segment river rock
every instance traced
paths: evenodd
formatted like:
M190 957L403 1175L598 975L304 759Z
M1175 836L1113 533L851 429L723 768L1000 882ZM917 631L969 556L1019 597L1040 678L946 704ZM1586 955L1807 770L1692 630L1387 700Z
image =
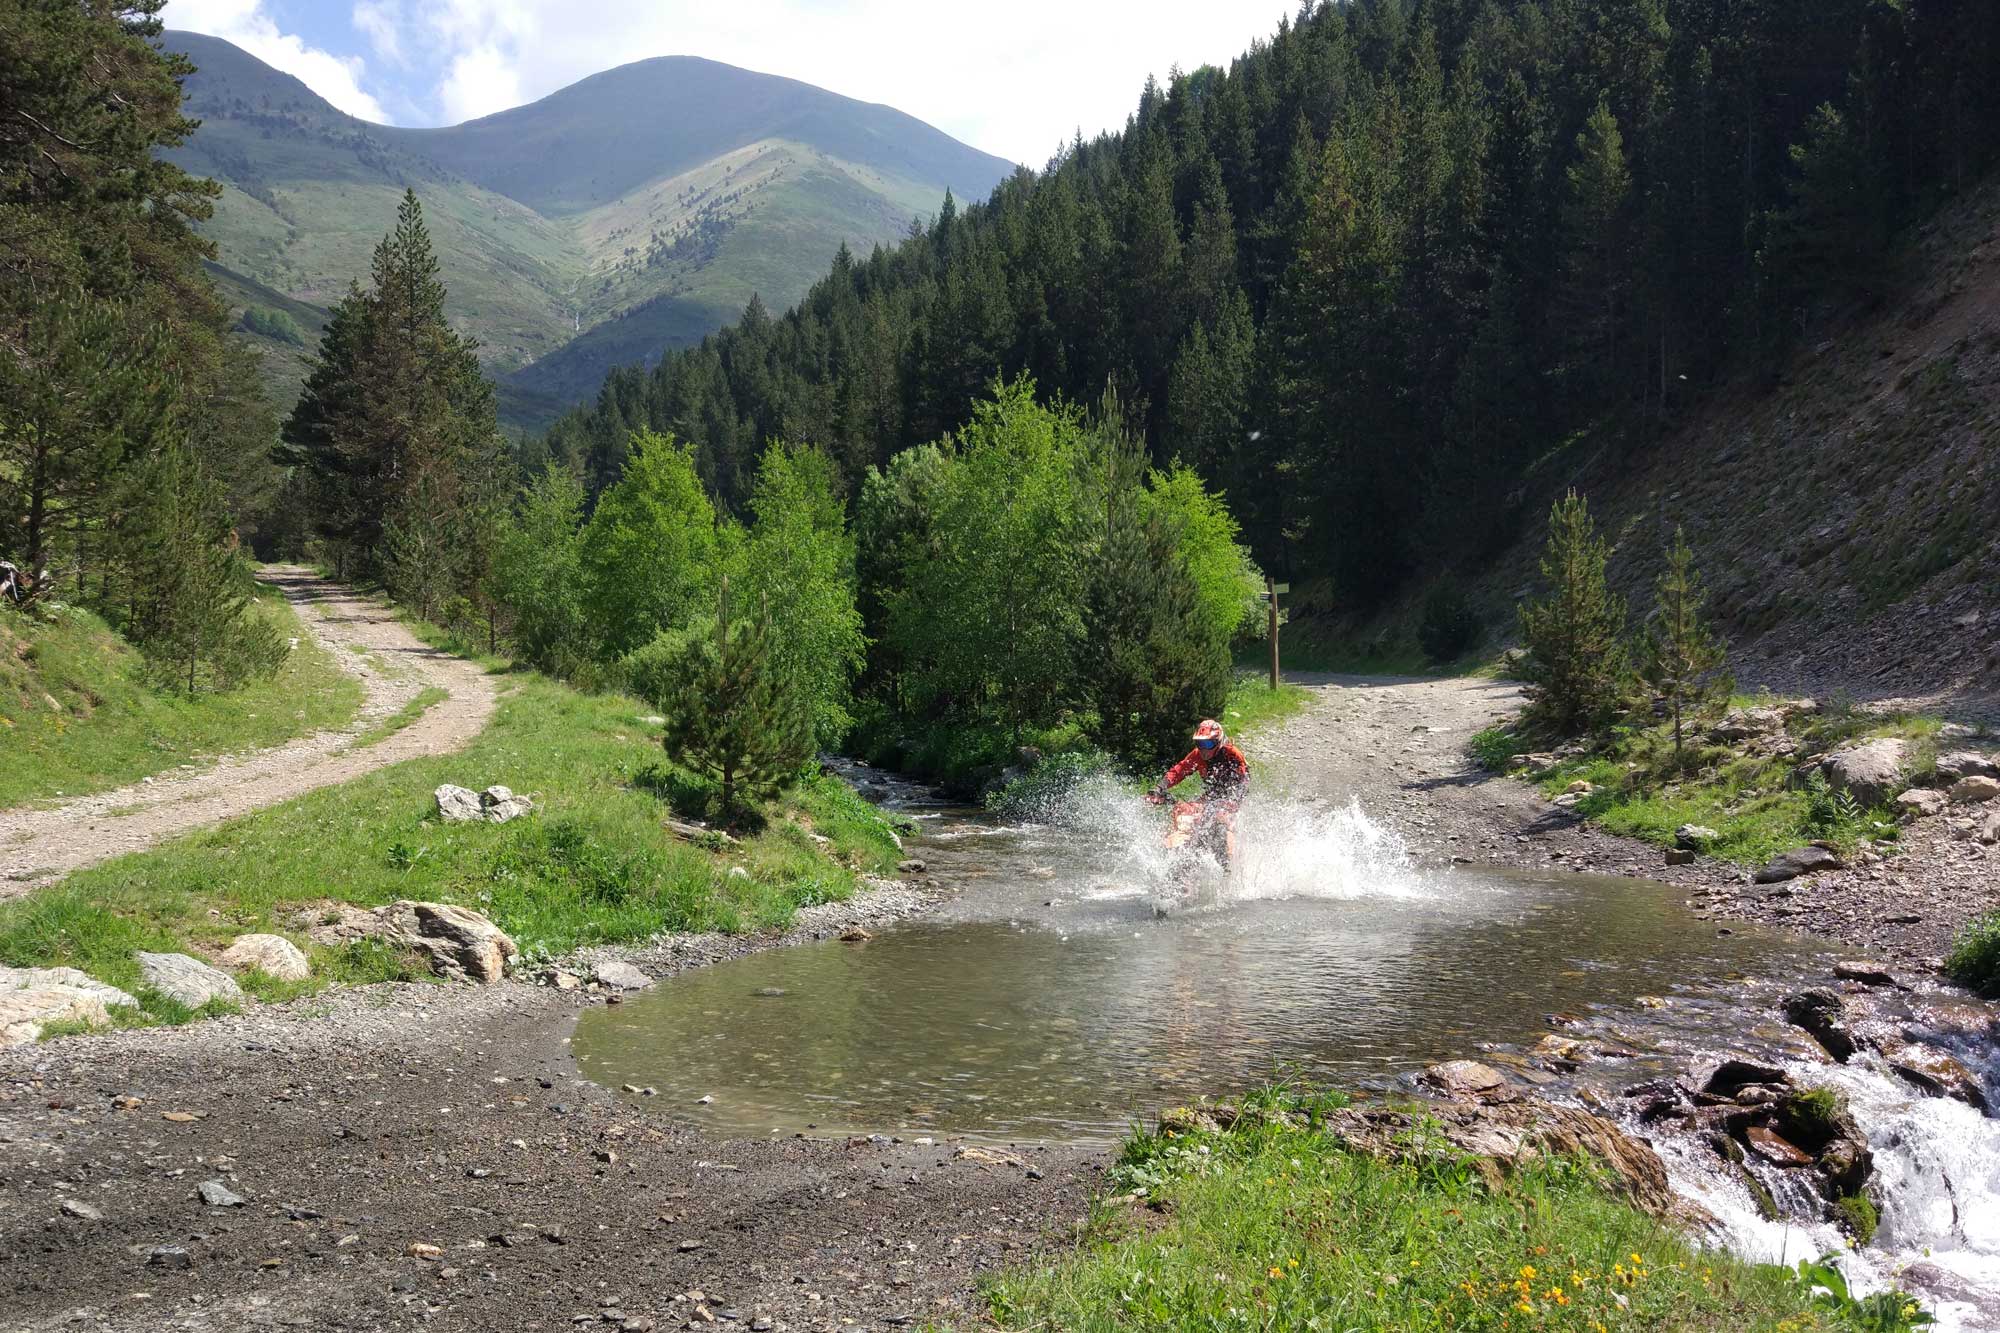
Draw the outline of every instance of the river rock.
M98 999L107 1007L137 1007L138 1001L122 990L99 981L78 969L70 967L20 968L0 966L0 991L61 987L82 992Z
M1843 869L1844 864L1838 855L1828 849L1816 846L1807 846L1776 856L1754 875L1755 882L1765 884L1787 881L1806 874Z
M198 1193L203 1203L211 1207L241 1207L247 1200L230 1190L221 1180L212 1180L199 1184Z
M1982 776L2000 778L2000 756L1973 751L1958 751L1940 756L1935 767L1938 780L1949 785L1970 776Z
M601 985L614 990L642 990L650 988L654 984L653 979L632 963L621 960L607 960L594 965L592 978Z
M1841 748L1822 760L1820 769L1831 787L1849 794L1863 808L1888 803L1906 786L1910 765L1909 744L1900 738L1881 738Z
M1487 1065L1471 1060L1456 1060L1429 1066L1419 1077L1419 1082L1448 1098L1478 1101L1507 1100L1513 1095L1505 1077Z
M485 818L485 810L479 794L469 789L451 784L443 784L435 789L434 796L440 817L447 822L462 822L479 821Z
M504 823L533 811L533 802L527 797L517 795L505 786L495 785L480 793L481 818L493 823Z
M1705 849L1720 838L1718 831L1708 827L1689 823L1678 827L1674 833L1676 847L1687 850L1700 851Z
M104 1001L92 993L66 986L38 986L0 991L0 1049L28 1045L40 1040L44 1027L61 1022L80 1022L93 1027L109 1024L110 1019Z
M2000 811L1996 811L1985 819L1974 832L1974 838L1983 845L1988 846L2000 845Z
M1746 1087L1763 1085L1774 1086L1789 1084L1789 1075L1782 1069L1738 1059L1729 1059L1722 1062L1703 1082L1702 1091L1711 1097L1731 1100Z
M1844 1064L1850 1060L1856 1049L1856 1043L1847 1023L1845 1005L1839 996L1830 991L1814 989L1794 994L1784 1001L1784 1011L1788 1020L1814 1037L1836 1062Z
M225 973L188 955L139 952L136 956L145 985L174 1001L190 1008L199 1008L217 999L240 1003L243 993L235 980Z
M1956 1058L1939 1048L1917 1042L1884 1044L1883 1055L1897 1075L1927 1096L1959 1100L1986 1114L1989 1107L1981 1080Z
M1746 1130L1745 1137L1751 1150L1774 1165L1788 1169L1811 1166L1815 1160L1811 1155L1785 1139L1775 1131L1762 1125L1753 1125Z
M1855 982L1869 986L1895 986L1899 984L1884 964L1868 959L1845 959L1835 962L1833 969L1834 976L1838 979Z
M1676 847L1669 847L1664 850L1664 864L1668 866L1681 866L1693 864L1697 859L1697 854L1692 848Z
M1895 805L1900 815L1911 820L1930 817L1940 814L1948 804L1945 793L1932 789L1922 788L1912 788L1901 793L1896 797Z
M290 941L281 936L258 933L238 937L218 959L226 966L239 971L255 968L278 981L302 981L310 976L310 966L304 954Z
M2000 796L2000 779L1983 775L1975 775L1962 778L1951 787L1950 795L1953 802L1963 804L1985 803Z

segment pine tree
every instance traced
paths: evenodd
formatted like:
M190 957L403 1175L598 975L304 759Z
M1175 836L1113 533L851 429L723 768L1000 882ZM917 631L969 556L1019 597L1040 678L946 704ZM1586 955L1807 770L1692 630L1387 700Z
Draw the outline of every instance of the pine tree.
M768 614L753 620L733 617L727 578L722 581L714 621L688 632L668 666L655 677L668 683L655 701L667 718L664 746L677 763L719 783L723 811L739 812L741 798L770 796L794 780L812 753L812 719L800 700L786 688L771 664Z
M1570 372L1587 402L1598 403L1611 388L1628 284L1625 220L1631 184L1620 127L1605 101L1601 100L1575 139L1575 157L1565 173L1566 186L1561 214L1563 269L1558 302L1569 324Z
M1638 668L1641 679L1666 703L1671 717L1676 755L1682 751L1684 719L1698 718L1726 703L1734 685L1726 670L1727 646L1705 620L1706 595L1683 532L1677 528L1673 545L1667 553L1667 566L1656 581L1656 605L1641 646Z
M1529 655L1524 670L1532 714L1562 734L1573 734L1603 721L1622 699L1629 671L1624 637L1625 604L1608 589L1605 574L1608 547L1595 533L1586 502L1573 491L1551 508L1549 540L1540 570L1551 591L1546 598L1524 604L1520 612L1522 635Z

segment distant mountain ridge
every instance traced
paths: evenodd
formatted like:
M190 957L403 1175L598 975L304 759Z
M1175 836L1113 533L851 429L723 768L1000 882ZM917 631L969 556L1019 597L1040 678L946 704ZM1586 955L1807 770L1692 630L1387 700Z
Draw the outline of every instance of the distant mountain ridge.
M611 366L653 359L734 319L754 292L774 311L796 303L842 242L859 251L902 237L913 218L934 215L946 193L983 198L1014 165L969 147L904 113L789 80L683 55L650 59L594 75L535 102L450 128L412 129L371 124L341 112L301 83L220 38L170 31L163 42L199 67L186 84L187 111L203 123L174 160L225 186L207 234L218 244L218 267L261 347L280 409L297 386L299 347L267 336L268 315L251 294L264 289L324 311L366 270L404 188L416 189L439 247L454 321L478 339L512 425L532 428L593 393Z

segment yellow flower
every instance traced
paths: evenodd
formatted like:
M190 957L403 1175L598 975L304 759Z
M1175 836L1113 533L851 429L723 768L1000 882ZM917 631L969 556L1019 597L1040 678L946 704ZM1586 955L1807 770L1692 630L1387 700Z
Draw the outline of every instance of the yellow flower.
M1523 1313L1532 1315L1535 1311L1535 1308L1530 1301L1524 1298L1514 1307Z
M1284 1270L1277 1266L1273 1266L1268 1269L1268 1277L1275 1279L1282 1279L1285 1275Z
M1635 1266L1643 1265L1644 1261L1640 1254L1635 1252L1630 1255L1632 1261Z
M1523 1265L1519 1271L1521 1277L1532 1280L1537 1276L1537 1270L1531 1265Z

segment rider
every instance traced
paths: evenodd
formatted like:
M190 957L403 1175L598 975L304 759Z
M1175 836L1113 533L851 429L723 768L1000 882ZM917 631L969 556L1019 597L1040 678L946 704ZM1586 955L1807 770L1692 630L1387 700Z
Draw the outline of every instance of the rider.
M1196 771L1203 777L1203 799L1217 803L1224 819L1231 817L1247 792L1250 765L1242 752L1229 741L1220 724L1212 719L1203 719L1193 733L1194 747L1189 754L1168 770L1150 796L1156 801L1164 801L1173 787Z

